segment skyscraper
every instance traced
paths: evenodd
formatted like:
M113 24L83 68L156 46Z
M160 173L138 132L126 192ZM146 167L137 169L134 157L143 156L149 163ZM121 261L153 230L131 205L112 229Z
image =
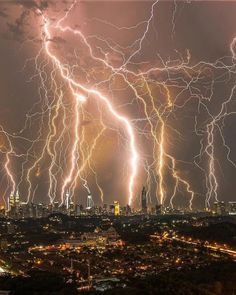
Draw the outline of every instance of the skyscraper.
M91 194L89 194L87 198L87 209L91 209L94 205L94 204Z
M73 202L71 201L69 205L69 214L70 216L74 216L75 214L75 206Z
M65 202L66 204L66 209L68 210L69 209L69 205L71 200L70 199L70 195L68 190L67 189Z
M143 187L141 195L141 209L143 214L147 214L147 199L146 195L147 195L145 187Z
M114 201L114 215L116 216L120 215L120 206L118 201Z
M12 191L9 198L9 205L8 203L9 207L9 209L10 211L12 207L18 207L20 202L18 189L16 192L14 192Z
M19 192L17 189L15 196L15 205L18 206L19 206L20 203Z
M13 207L15 203L15 198L13 190L10 194L10 195L8 203L9 210Z

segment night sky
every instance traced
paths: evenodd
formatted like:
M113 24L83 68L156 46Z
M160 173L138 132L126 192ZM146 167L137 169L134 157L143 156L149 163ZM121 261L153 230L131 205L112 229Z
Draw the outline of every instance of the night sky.
M137 170L133 190L133 205L138 207L140 192L144 184L148 190L148 201L153 204L160 202L160 177L163 177L164 204L168 206L175 187L174 172L186 183L177 183L173 205L188 207L191 196L190 190L194 192L193 208L204 208L206 197L211 205L216 200L235 201L236 143L236 89L236 61L233 57L234 46L230 49L230 45L236 35L236 3L225 1L160 1L156 3L149 1L79 1L68 11L73 2L69 1L0 1L0 145L1 153L0 188L2 199L7 199L12 189L12 183L6 170L6 161L9 150L9 168L22 200L49 202L51 196L60 201L63 183L70 170L71 151L73 146L76 111L73 95L57 68L45 51L45 41L49 44L51 50L69 70L70 77L89 88L96 89L108 97L117 112L128 118L134 132L138 155ZM67 186L73 199L84 204L89 190L97 204L101 203L99 186L104 194L104 204L119 200L123 205L128 202L128 186L130 171L130 157L129 138L124 127L96 96L88 95L86 102L82 104L79 110L80 123L78 129L79 139L76 148L76 158L72 178ZM82 32L97 58L105 60L110 67L93 58L81 37L68 32L63 32L56 28L57 21L69 12L61 24ZM164 165L159 176L161 127L164 126ZM45 37L43 16L49 20L51 39ZM153 109L147 88L151 89L153 99L158 115ZM79 175L75 176L90 153L91 157ZM170 157L175 159L176 165L173 169ZM154 127L154 138L151 130L150 121ZM119 72L111 70L119 68L126 64ZM94 147L94 141L103 129ZM153 6L153 18L149 17ZM151 67L156 69L146 74ZM57 110L59 115L53 119ZM53 123L56 129L54 134Z

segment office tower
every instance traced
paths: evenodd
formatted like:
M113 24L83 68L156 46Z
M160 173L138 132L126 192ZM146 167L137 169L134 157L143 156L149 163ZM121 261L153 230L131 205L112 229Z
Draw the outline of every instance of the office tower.
M214 213L218 215L225 215L226 213L226 206L225 202L221 201L217 201L219 202L215 202L214 205Z
M15 195L13 191L12 191L9 198L9 211L15 204Z
M87 198L87 209L91 209L94 205L94 204L91 194L89 194Z
M67 189L66 194L65 198L66 196L65 201L66 208L68 211L69 207L71 201L70 199L71 199L69 191Z
M116 216L120 215L120 206L118 201L114 201L114 215Z
M8 209L11 211L15 211L16 214L19 208L20 203L19 194L18 190L15 192L12 191L9 198L8 203Z
M17 189L15 196L15 205L18 207L20 203L19 192Z
M145 187L143 187L141 195L141 210L143 214L147 214L147 200L146 193L147 195Z
M236 202L229 202L229 214L232 215L236 215Z
M75 207L73 202L70 202L69 207L69 214L70 216L74 216L75 214Z

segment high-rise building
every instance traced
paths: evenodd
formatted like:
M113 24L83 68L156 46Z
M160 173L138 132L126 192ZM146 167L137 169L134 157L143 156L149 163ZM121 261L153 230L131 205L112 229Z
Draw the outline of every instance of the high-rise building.
M116 216L120 215L120 206L118 201L114 201L114 215Z
M229 202L229 214L232 215L236 215L236 202Z
M14 192L11 192L9 199L9 209L11 209L15 204L15 196Z
M226 213L226 205L224 201L217 201L219 202L215 202L214 205L214 213L218 215L225 215Z
M9 198L9 210L11 210L14 206L15 208L19 207L20 201L19 197L19 193L18 190L15 192L12 191Z
M15 196L15 205L18 206L19 206L20 203L19 192L17 189Z
M94 205L93 198L92 200L92 196L90 193L87 198L87 209L91 209Z
M75 214L75 207L73 202L70 202L69 207L69 214L70 216L74 216Z
M141 209L143 214L147 214L147 195L145 187L143 187L141 195Z
M67 189L66 193L65 197L66 196L65 202L66 206L66 209L69 209L69 206L71 202L71 199L69 191Z

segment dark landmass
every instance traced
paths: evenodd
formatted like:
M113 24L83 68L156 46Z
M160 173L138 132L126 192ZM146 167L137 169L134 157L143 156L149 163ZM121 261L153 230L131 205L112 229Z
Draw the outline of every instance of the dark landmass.
M210 224L207 226L203 226L199 227L189 226L179 231L182 234L193 238L202 240L204 241L215 242L223 244L227 244L233 247L236 247L236 224L228 222L222 222L220 223Z
M144 279L131 279L126 288L116 288L103 292L99 292L93 291L80 293L80 294L95 295L101 294L108 295L129 295L133 294L142 295L146 294L151 295L153 294L162 295L230 295L235 294L236 290L236 263L231 261L221 263L214 263L206 267L204 267L190 271L171 271L162 273L157 276L147 277ZM0 289L7 290L12 290L10 295L71 295L78 294L75 284L66 283L63 278L56 274L34 270L29 273L29 277L14 277L16 278L4 277L0 278Z
M236 262L226 262L224 263L215 263L203 268L196 269L191 271L172 271L160 274L156 277L148 277L143 280L132 280L127 288L123 288L111 290L101 293L105 295L129 295L133 294L142 295L146 294L150 295L154 294L161 295L229 295L236 294ZM89 292L89 295L102 294L98 292Z

